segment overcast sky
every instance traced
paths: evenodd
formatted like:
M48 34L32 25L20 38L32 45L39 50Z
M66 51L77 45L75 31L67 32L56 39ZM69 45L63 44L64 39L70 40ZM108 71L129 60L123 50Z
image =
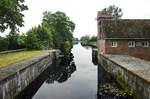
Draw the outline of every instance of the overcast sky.
M99 11L106 7L107 7L114 4L119 7L122 8L124 14L122 18L129 19L135 18L133 19L150 19L150 0L25 0L25 4L28 5L29 10L23 12L25 16L24 18L25 24L25 26L20 29L21 34L22 33L24 33L27 31L31 28L41 23L42 18L42 14L44 11L48 11L55 12L59 10L65 12L76 25L76 28L74 33L74 37L78 37L79 38L84 35L88 34L92 36L93 35L97 35L97 26L96 21L95 19L97 15L97 11Z

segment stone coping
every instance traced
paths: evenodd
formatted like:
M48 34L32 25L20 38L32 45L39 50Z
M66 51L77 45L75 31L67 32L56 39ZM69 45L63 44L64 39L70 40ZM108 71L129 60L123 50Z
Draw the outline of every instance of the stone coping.
M102 54L103 56L107 58L113 62L114 62L119 65L123 68L133 73L143 79L150 83L150 62L148 61L137 58L127 55L123 55L109 54Z
M0 55L3 54L13 53L22 51L26 51L28 49L24 48L26 49L20 49L14 50L4 51L0 52Z
M54 52L57 52L59 50L48 50L46 51L42 51L41 54L39 54L35 56L33 56L29 58L23 60L15 63L13 64L11 64L5 67L1 68L0 69L0 82L1 82L6 79L10 77L10 76L15 74L22 70L23 70L29 66L37 62L46 57L50 55Z

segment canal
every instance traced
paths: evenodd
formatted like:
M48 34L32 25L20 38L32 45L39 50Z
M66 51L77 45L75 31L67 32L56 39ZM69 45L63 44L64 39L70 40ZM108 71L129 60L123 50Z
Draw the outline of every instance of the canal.
M50 67L44 72L26 88L25 87L24 91L19 94L16 98L17 99L96 99L97 97L97 66L92 63L92 52L90 47L82 47L81 44L76 44L78 45L74 45L71 53L67 56L63 57L59 63L59 65L57 64L55 64L51 67Z

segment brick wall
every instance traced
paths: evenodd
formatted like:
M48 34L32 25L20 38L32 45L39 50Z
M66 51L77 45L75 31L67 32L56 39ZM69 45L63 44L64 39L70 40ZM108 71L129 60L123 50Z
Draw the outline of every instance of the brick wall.
M98 40L98 51L104 53L105 53L105 45L106 47L105 43L106 44L105 41L106 40Z
M128 47L128 42L130 41L134 41L132 40L108 40L104 41L102 40L98 40L100 41L99 45L101 50L100 51L104 50L103 52L109 54L126 54L136 57L148 60L150 60L150 47L135 47L137 46L133 47ZM117 47L111 47L111 42L113 42L113 41L117 42ZM147 41L149 40L134 40L136 42ZM101 46L105 45L105 47L104 47ZM105 44L102 43L106 42L105 43ZM150 39L149 42L150 44ZM103 49L105 48L105 50Z
M97 38L99 41L100 37L100 25L97 21Z

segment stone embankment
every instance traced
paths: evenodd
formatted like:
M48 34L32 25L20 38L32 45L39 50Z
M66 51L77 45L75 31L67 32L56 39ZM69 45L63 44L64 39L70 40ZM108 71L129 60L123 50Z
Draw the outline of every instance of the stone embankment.
M131 56L125 55L107 54L100 54L99 52L98 57L98 64L99 64L108 72L114 76L119 83L121 83L123 82L127 88L131 89L135 92L138 99L150 99L150 62L148 61L142 60Z
M52 65L52 64L58 60L60 52L59 50L52 50L50 51L44 51L40 54L24 60L10 65L3 68L0 68L0 99L12 99L14 97L26 87L48 67Z

